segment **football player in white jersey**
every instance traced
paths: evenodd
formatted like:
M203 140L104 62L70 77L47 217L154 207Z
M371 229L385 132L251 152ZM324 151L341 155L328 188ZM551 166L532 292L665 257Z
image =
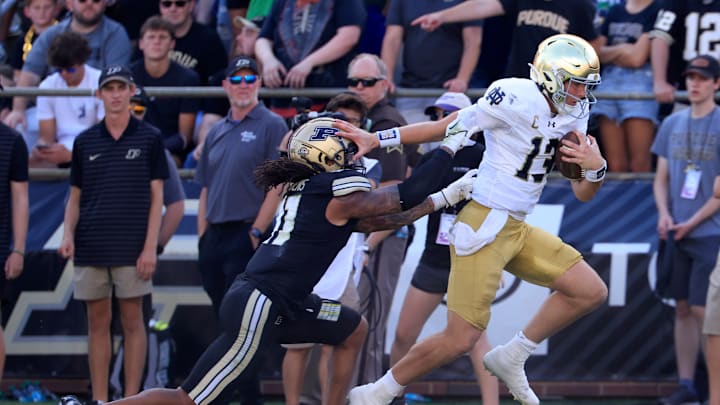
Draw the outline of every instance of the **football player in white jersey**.
M514 398L526 405L539 405L539 400L528 384L524 369L525 362L538 344L603 303L607 295L607 287L578 251L557 237L525 223L524 219L538 201L558 147L565 162L581 165L585 176L572 182L572 189L579 200L588 201L595 195L605 175L606 165L594 137L586 134L589 105L596 101L590 90L600 82L599 59L591 45L577 36L562 34L549 37L540 44L531 67L531 79L513 78L497 80L477 103L439 121L416 124L370 134L337 122L341 135L353 139L364 152L378 146L387 146L400 143L418 143L442 139L443 133L483 130L487 147L472 193L472 200L461 211L452 230L450 281L447 294L448 320L445 330L420 342L379 380L353 389L349 395L350 405L387 404L417 378L469 351L485 329L490 317L490 309L504 269L526 281L551 288L553 292L525 328L509 342L488 352L484 358L486 368L506 383ZM560 139L570 131L576 132L580 144Z

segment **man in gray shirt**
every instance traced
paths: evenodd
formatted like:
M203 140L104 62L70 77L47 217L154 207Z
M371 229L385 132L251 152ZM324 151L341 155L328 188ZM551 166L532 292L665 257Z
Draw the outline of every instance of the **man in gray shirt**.
M67 5L73 16L47 29L35 42L25 61L17 83L17 87L29 87L36 86L50 71L46 58L50 44L57 34L69 30L83 35L87 40L92 51L87 64L98 69L111 65L128 65L131 54L131 45L125 29L118 23L104 16L106 4L105 0L67 0ZM19 124L27 125L26 118L27 97L14 97L12 110L3 121L13 129Z

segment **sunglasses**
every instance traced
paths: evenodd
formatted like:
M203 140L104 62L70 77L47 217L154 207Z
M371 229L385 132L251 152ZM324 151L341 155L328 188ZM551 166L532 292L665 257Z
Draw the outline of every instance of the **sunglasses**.
M139 115L137 116L144 114L146 111L147 107L140 105L130 105L129 108L130 112L135 115Z
M355 78L352 77L347 79L350 87L357 87L360 83L365 87L372 87L379 81L384 79L383 77L373 78L365 78L367 79Z
M248 84L252 84L256 82L258 78L258 76L254 74L248 74L244 75L237 75L229 76L228 79L229 82L234 85L238 85L244 82Z
M442 118L444 118L451 114L452 112L444 110L439 115L437 110L433 110L428 114L429 116L431 121L436 121Z
M93 3L98 4L105 0L78 0L79 3L83 4L89 1L91 1Z
M61 68L60 69L59 67L58 72L65 72L71 74L75 73L77 70L77 68L73 66L69 66L71 67Z
M189 1L183 0L179 0L171 1L165 0L160 2L161 6L165 8L170 8L174 4L176 7L181 8L185 7L188 2Z

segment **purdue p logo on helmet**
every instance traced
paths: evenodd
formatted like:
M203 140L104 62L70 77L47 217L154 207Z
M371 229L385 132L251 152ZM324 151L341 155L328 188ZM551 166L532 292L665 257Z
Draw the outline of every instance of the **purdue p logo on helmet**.
M592 92L593 88L600 83L600 61L595 51L589 43L583 39L574 35L566 34L557 34L549 37L539 44L534 60L530 68L531 79L537 83L550 99L560 113L566 113L577 118L582 118L589 114L589 106L597 101ZM580 99L568 93L565 85L567 81L583 84L586 88L586 98ZM576 102L572 105L567 104L568 99L572 99Z
M292 160L304 164L318 172L329 172L338 170L354 168L352 161L357 148L355 144L336 135L338 131L333 125L334 120L330 118L316 118L306 123L296 130L291 137L288 146L288 157Z

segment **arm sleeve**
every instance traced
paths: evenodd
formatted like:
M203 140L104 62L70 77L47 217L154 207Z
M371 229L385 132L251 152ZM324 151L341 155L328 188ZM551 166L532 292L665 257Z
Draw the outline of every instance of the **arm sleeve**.
M76 137L73 144L71 165L70 169L70 184L81 189L82 189L82 156L81 147L78 141L81 138Z
M160 138L160 134L154 137L151 149L150 163L151 177L152 180L160 179L164 180L168 178L168 168L167 159L165 155L165 149Z
M42 120L55 119L54 102L57 98L48 96L39 96L36 101L37 115L38 120ZM50 76L44 80L40 83L39 88L44 89L50 88L48 81L52 76Z
M402 209L405 210L412 208L426 199L429 194L439 189L443 181L443 176L437 173L445 173L452 161L452 157L444 151L438 148L431 152L427 161L422 165L414 170L411 176L401 183L397 185L399 191Z
M365 26L365 22L367 15L367 13L361 0L342 0L342 2L338 3L334 13L337 27L350 26L358 26L362 28Z

